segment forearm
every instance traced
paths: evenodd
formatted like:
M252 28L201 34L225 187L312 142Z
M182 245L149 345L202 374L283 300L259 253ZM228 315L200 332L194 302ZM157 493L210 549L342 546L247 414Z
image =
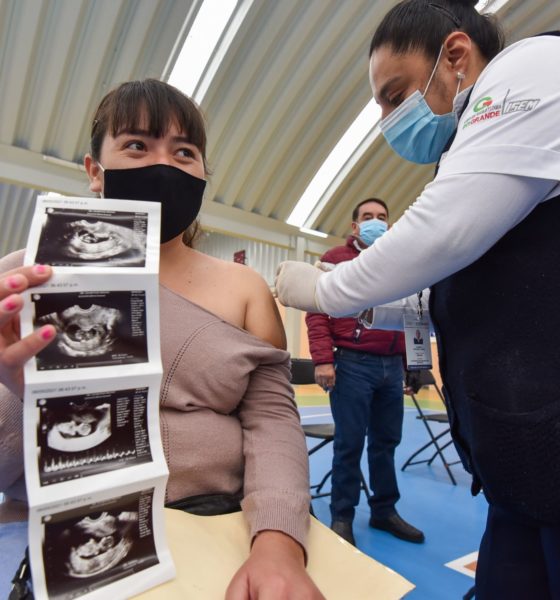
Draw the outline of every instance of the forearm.
M243 429L243 443L245 460L244 495L242 506L251 528L252 537L264 529L284 532L305 548L309 516L309 483L308 460L305 438L299 422L299 416L293 398L293 392L289 381L287 368L283 365L271 365L266 367L261 367L253 374L240 411L240 418Z
M305 549L309 522L309 510L310 502L307 452L303 435L295 445L293 431L280 449L278 442L278 437L287 432L285 427L277 426L274 433L271 429L260 434L250 435L245 434L244 440L246 461L245 466L245 492L242 507L250 525L252 537L264 531L279 531L289 536ZM271 443L276 448L266 450Z
M356 313L366 308L382 305L414 294L472 263L483 254L510 229L522 220L547 194L556 183L552 181L488 173L473 175L456 174L437 179L425 189L421 196L394 226L371 247L364 251L355 260L339 265L334 271L322 274L318 279L315 296L320 310L334 316Z

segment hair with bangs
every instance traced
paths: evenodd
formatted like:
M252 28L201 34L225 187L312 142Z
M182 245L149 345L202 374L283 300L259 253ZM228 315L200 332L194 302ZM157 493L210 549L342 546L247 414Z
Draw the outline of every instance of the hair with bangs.
M92 122L90 143L91 155L94 160L99 161L103 140L108 133L115 137L119 132L137 130L143 119L147 118L147 134L156 137L161 137L165 135L172 124L176 124L181 134L187 137L190 143L197 147L201 153L206 174L208 171L206 157L206 135L204 119L196 103L170 84L154 79L147 80L126 82L109 92L102 100L97 109ZM192 248L202 232L197 218L183 234L183 244Z
M435 60L446 37L454 31L461 31L467 34L478 47L483 57L489 62L504 48L504 36L495 15L482 15L474 8L478 0L404 0L392 8L385 16L375 32L370 45L369 56L379 47L387 45L397 54L418 51Z
M147 79L142 81L133 81L124 83L108 93L102 100L97 109L91 126L91 155L95 160L99 160L103 140L108 133L114 137L123 131L136 131L143 119L147 118L147 131L149 135L162 138L172 124L176 124L180 132L187 137L189 141L199 149L202 155L206 170L206 136L204 120L199 108L191 99L174 87L164 82L154 79Z

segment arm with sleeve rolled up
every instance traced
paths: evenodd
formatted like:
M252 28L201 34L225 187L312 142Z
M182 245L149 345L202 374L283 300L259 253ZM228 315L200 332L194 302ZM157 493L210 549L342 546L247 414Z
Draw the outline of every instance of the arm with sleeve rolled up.
M426 187L422 194L389 231L355 259L340 265L333 272L323 273L316 269L314 273L295 264L280 267L277 279L277 295L282 304L307 310L324 312L333 316L355 314L367 308L381 305L413 295L472 263L481 256L508 231L526 217L537 204L546 198L558 181L492 173L472 174L452 174L440 177Z

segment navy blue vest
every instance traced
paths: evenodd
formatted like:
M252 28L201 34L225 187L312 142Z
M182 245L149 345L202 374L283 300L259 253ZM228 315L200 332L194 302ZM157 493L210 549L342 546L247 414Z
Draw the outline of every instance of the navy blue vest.
M430 310L437 337L441 372L453 436L464 464L473 476L473 493L477 493L481 486L490 502L539 524L560 524L560 196L539 204L521 223L508 232L480 258L467 267L431 287Z

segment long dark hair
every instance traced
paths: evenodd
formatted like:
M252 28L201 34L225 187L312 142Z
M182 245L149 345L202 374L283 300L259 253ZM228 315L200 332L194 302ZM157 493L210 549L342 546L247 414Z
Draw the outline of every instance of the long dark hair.
M482 15L474 8L478 0L403 0L387 13L373 36L370 46L369 57L379 47L387 45L396 53L400 54L411 51L421 51L427 56L436 60L443 41L452 31L463 31L474 41L483 56L489 63L504 47L504 34L494 15Z
M171 124L175 123L182 134L188 137L189 141L199 149L203 158L205 170L207 173L206 150L207 140L204 119L198 105L178 89L164 82L154 79L148 79L141 81L132 81L123 83L108 93L101 101L96 111L92 122L90 144L91 155L94 160L99 161L102 143L108 132L113 136L124 130L134 130L145 116L147 120L148 134L155 137L161 137L166 133ZM196 220L184 233L182 242L191 248L200 233L200 223Z

